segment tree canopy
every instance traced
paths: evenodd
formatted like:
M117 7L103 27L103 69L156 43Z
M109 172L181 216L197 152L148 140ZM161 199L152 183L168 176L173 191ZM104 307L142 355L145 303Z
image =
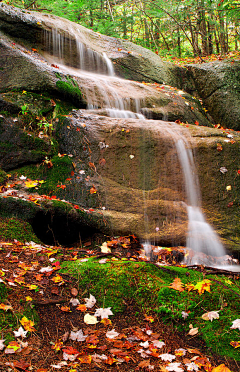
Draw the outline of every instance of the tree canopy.
M112 0L59 0L55 1L41 0L4 0L8 4L25 8L31 10L50 12L54 14L71 20L100 33L129 40L152 50L157 54L164 56L170 55L179 57L204 56L215 54L225 54L238 49L240 40L240 4L238 0Z

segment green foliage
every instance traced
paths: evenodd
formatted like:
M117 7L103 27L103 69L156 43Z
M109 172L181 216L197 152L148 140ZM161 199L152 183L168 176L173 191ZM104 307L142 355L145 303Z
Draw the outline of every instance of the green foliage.
M30 224L27 222L14 217L8 218L1 218L0 216L0 239L5 240L3 241L9 240L13 240L15 239L19 241L24 243L26 242L33 241L39 243L40 243L39 239L36 237Z
M73 262L66 262L62 265L64 271L78 278L80 292L82 297L87 297L90 293L97 298L99 307L112 307L113 313L123 312L128 303L145 312L155 312L163 322L174 323L177 329L188 333L190 324L199 328L199 335L213 352L240 360L237 350L230 346L230 341L238 341L239 331L230 328L233 320L239 318L238 308L240 292L240 279L236 280L235 284L220 276L207 276L211 282L211 292L204 292L201 296L196 290L179 292L169 287L175 277L179 277L184 284L190 283L195 284L204 279L203 275L199 272L182 268L170 267L161 269L143 262L139 263L127 261L110 261L105 264L98 264L95 259L90 259L86 262L77 261ZM220 318L212 321L204 321L201 316L208 311L219 311ZM182 316L183 311L189 313L185 321Z

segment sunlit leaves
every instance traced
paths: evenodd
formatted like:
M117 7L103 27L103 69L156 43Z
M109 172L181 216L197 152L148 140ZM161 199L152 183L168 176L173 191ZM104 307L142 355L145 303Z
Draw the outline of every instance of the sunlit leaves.
M20 322L23 326L25 330L30 331L28 332L36 331L34 327L32 326L34 326L34 322L28 319L24 316L20 321Z
M205 279L202 281L197 283L194 287L195 290L198 290L198 292L200 295L204 293L206 291L210 292L211 281L207 279Z

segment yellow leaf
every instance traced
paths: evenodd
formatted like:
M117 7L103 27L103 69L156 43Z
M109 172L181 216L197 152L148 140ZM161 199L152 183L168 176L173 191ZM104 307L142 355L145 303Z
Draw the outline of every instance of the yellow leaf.
M25 184L26 187L29 188L35 187L39 184L38 183L37 181L26 181Z
M32 301L33 300L30 296L26 296L25 300L26 298L26 301Z
M59 283L64 282L63 278L58 274L53 278L51 280L55 283Z
M24 329L31 332L37 330L32 326L34 326L34 322L28 319L24 316L20 321L21 324L23 325Z
M200 295L206 291L210 292L211 281L207 279L202 280L204 281L199 282L194 286L194 290L198 290L198 291Z
M52 350L53 349L57 351L61 350L62 346L63 346L63 342L59 340L55 343L56 344L52 346Z
M35 285L31 284L33 285L26 285L26 288L27 286L29 290L34 290L38 288L38 287L39 286Z

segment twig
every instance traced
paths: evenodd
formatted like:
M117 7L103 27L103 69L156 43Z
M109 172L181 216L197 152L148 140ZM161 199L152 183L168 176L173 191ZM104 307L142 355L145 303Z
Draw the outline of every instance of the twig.
M38 306L43 306L51 304L52 306L52 304L56 304L63 303L68 301L69 300L65 298L61 298L59 299L49 299L40 301L34 300L33 303Z

